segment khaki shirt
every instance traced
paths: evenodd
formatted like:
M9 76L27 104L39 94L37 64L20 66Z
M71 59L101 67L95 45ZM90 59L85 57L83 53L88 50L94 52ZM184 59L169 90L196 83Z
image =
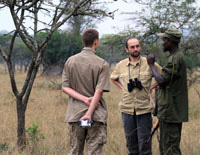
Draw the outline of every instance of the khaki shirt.
M73 56L68 59L65 64L62 77L62 87L69 87L81 94L88 97L92 97L97 89L101 89L105 91L109 91L109 66L106 61L96 55L94 51L90 48L82 48L84 49L80 53ZM69 96L69 99L67 109L66 118L66 122L75 122L79 121L82 116L87 112L88 108L88 106L84 103ZM101 98L99 107L94 111L92 118L93 121L96 121L106 123L107 117L107 110L106 106L105 101Z
M111 79L114 80L118 80L122 85L122 99L119 104L119 110L122 112L133 115L135 109L137 115L148 113L153 111L154 107L154 104L150 104L150 101L148 97L148 91L150 87L152 80L153 75L151 70L147 62L146 58L141 56L139 62L135 65L131 64L129 60L129 58L123 60L118 63L115 68L111 75ZM129 81L129 66L130 68L130 75L131 79L138 78L141 82L143 86L142 90L137 89L139 88L135 88L131 91L133 92L128 92L127 85ZM160 70L161 70L161 68L156 62L155 64L156 68Z
M187 81L186 66L184 60L183 54L181 51L177 50L176 52L172 54L167 58L167 62L165 66L163 67L162 71L162 75L165 81L165 83L159 88L161 88L160 95L158 103L158 118L166 122L175 123L187 122L188 120L188 98Z

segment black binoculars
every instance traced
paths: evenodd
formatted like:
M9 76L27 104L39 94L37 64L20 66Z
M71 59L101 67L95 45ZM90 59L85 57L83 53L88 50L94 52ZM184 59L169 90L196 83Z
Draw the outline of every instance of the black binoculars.
M133 89L134 88L139 88L137 89L142 90L143 87L141 81L137 79L139 78L135 78L134 81L131 79L129 79L129 83L127 85L128 90L130 93Z

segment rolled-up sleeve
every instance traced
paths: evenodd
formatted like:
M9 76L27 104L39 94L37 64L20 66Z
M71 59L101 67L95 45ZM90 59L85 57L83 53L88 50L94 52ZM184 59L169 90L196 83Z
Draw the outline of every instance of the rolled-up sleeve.
M120 74L119 73L119 65L117 64L114 69L112 73L111 74L110 78L113 80L115 80L119 79Z
M102 69L98 78L98 81L96 86L96 90L101 89L105 92L109 92L110 90L110 75L109 71L110 71L108 63L104 61L102 68Z
M70 87L69 80L69 60L65 63L62 75L62 87Z

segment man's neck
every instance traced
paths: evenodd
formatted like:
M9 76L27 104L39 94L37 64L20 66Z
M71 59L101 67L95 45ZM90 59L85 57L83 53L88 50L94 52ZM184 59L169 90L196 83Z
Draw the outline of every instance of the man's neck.
M130 62L134 65L136 65L139 60L140 60L140 56L136 57L129 56L129 58Z
M95 51L96 51L96 46L92 46L91 48Z
M172 54L176 52L179 47L178 46L174 46L174 48L173 46L169 52Z
M97 51L96 50L95 46L91 46L93 47L84 47L87 48L91 48L93 51Z

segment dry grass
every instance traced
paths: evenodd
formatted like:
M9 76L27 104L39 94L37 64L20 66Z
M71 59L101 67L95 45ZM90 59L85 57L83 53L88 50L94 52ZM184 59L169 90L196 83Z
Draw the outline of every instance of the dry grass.
M61 82L61 77L50 79L38 76L36 79L29 101L26 113L26 128L30 126L34 123L39 123L39 131L47 137L44 139L40 139L38 144L34 146L29 144L24 152L18 153L16 146L16 128L17 124L16 115L16 106L14 97L11 90L9 78L7 74L0 73L0 115L0 145L6 143L9 147L4 151L0 148L0 154L7 155L28 155L32 154L37 155L60 155L67 154L69 147L67 126L64 122L65 114L67 106L67 96L61 92L58 88ZM127 152L121 118L121 115L118 110L118 104L121 94L120 90L111 84L111 93L105 93L104 96L108 106L109 115L108 120L108 141L104 148L104 155L126 155ZM190 119L189 123L184 123L183 128L181 146L183 155L196 155L200 154L200 141L198 137L200 126L200 109L198 91L200 91L200 86L195 84L195 87L190 88L189 92L190 110ZM158 155L159 153L157 137L156 134L153 138L153 154ZM21 87L24 81L25 75L17 73L16 77L18 85ZM52 82L53 86L50 85Z

